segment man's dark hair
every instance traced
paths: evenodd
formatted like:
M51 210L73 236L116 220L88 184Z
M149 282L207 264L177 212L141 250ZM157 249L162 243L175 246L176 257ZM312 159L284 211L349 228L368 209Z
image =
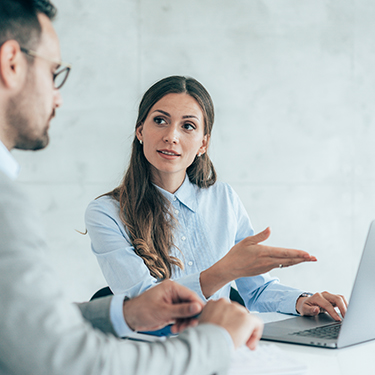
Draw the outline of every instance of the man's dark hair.
M50 20L54 19L57 11L54 5L48 0L0 0L0 46L8 40L15 40L19 43L21 47L35 49L40 40L41 34L41 27L37 17L39 13L45 14Z

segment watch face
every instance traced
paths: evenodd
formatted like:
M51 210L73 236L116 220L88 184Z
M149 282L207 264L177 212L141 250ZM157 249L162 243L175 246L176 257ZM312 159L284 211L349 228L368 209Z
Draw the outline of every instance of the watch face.
M311 293L309 293L305 292L307 293L303 293L299 296L304 297L310 297L314 295Z

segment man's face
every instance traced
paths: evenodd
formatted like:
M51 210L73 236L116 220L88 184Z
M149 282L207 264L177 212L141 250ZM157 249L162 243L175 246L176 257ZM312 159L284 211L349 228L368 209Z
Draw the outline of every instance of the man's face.
M50 61L60 61L60 51L58 39L51 22L43 13L38 16L42 29L41 41L35 51L40 55L47 58L35 57L33 63L28 65L28 70L26 80L23 89L15 95L9 99L6 116L8 124L15 130L16 136L14 142L14 148L26 150L37 150L46 147L49 142L49 137L48 133L50 120L55 116L55 109L62 105L62 101L59 91L54 88L53 75L59 65Z

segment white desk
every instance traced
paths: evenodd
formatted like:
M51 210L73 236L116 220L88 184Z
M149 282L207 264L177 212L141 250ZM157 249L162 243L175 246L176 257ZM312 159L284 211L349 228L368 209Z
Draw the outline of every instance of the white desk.
M274 343L281 349L290 355L308 364L308 370L306 375L375 375L375 341L368 342L341 349L329 349L288 344ZM275 319L264 319L265 314L258 314L264 321L270 321ZM261 341L259 345L266 345L270 343L269 341Z
M308 370L305 375L375 375L375 341L361 344L341 349L327 349L288 344L275 344L280 348L290 355L308 364ZM265 345L267 341L261 341L259 345Z
M289 356L307 364L308 368L304 375L375 375L375 340L368 342L341 349L330 349L289 344L278 343L267 341L260 341L259 346L275 345ZM287 315L272 313L257 314L264 322L268 322L288 318ZM142 335L134 335L138 339L143 339ZM153 340L160 340L160 338L154 337ZM151 337L147 334L148 342Z

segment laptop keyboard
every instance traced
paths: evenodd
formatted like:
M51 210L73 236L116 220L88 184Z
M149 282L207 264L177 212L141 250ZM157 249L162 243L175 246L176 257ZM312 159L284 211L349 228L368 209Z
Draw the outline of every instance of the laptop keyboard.
M317 327L312 329L300 331L292 333L292 335L295 335L308 337L312 337L328 339L337 339L338 337L341 326L341 322L337 324L330 325L319 327Z

